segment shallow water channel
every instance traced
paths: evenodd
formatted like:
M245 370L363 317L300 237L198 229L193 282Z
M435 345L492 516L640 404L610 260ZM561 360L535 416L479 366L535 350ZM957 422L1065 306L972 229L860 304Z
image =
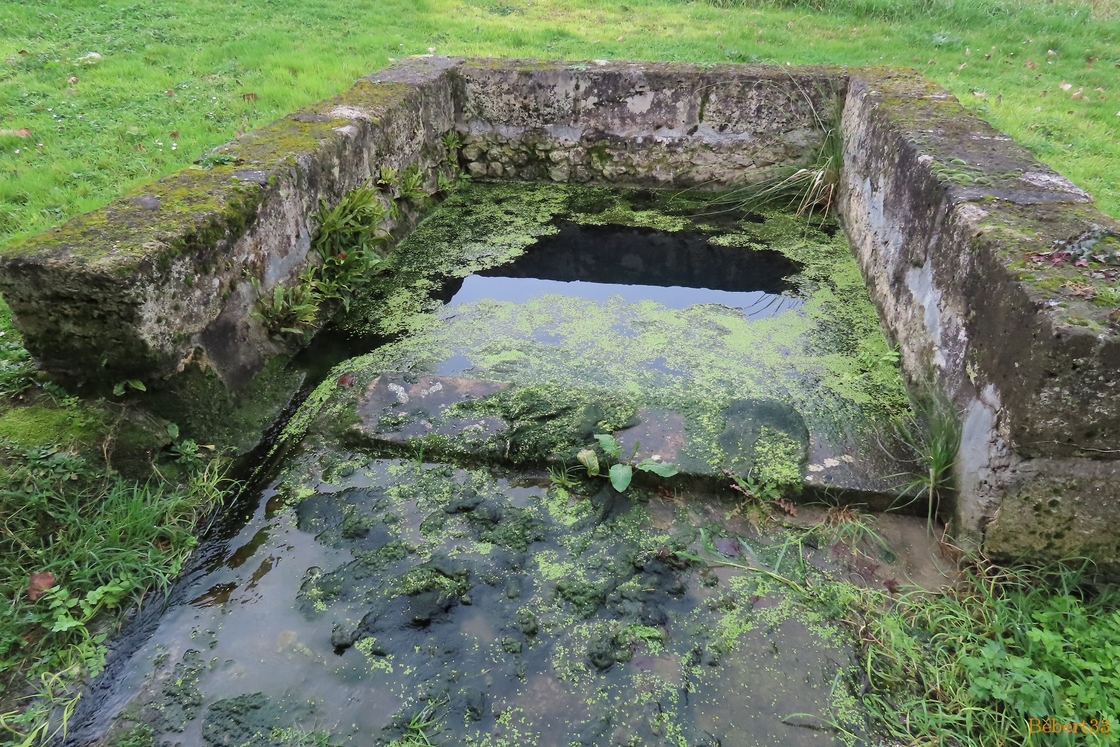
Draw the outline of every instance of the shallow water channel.
M719 470L726 466L774 488L836 503L845 493L814 492L814 482L872 494L893 462L867 445L876 423L905 405L905 395L841 235L778 215L712 216L694 203L675 210L648 193L477 186L432 216L390 259L393 270L345 323L385 345L340 364L312 394L288 430L288 454L267 484L235 505L178 585L163 615L133 636L99 686L77 743L203 745L400 744L712 746L853 744L866 735L851 633L822 610L802 604L797 590L834 579L893 589L937 583L942 567L922 520L891 515L838 525L845 512L808 507L767 520L761 506L742 505ZM680 476L642 480L620 493L571 458L602 432L616 432L630 453L680 465Z

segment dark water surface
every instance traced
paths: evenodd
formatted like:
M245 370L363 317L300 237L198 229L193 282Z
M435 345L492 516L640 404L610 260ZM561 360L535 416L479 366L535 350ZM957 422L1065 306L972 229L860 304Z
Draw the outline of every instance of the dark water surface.
M715 304L742 309L752 318L769 317L801 305L788 279L801 268L778 251L724 247L710 243L709 237L697 232L668 232L614 225L588 226L564 220L556 234L542 237L516 261L468 276L448 302L452 306L488 299L521 303L548 293L602 302L616 296L628 303L654 301L674 310L700 304Z

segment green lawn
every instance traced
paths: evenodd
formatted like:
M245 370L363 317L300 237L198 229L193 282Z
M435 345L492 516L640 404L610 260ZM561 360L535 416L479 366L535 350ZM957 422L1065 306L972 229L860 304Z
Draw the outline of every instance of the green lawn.
M0 245L13 236L43 230L69 216L102 205L132 185L183 167L206 149L349 86L355 78L402 56L425 53L566 58L628 58L720 62L887 64L919 67L977 112L1094 195L1105 212L1120 216L1120 189L1113 164L1120 163L1120 25L1116 0L1081 4L1020 0L776 0L769 2L630 0L626 3L585 0L354 0L280 0L232 2L228 0L23 0L0 4L0 129L0 193Z

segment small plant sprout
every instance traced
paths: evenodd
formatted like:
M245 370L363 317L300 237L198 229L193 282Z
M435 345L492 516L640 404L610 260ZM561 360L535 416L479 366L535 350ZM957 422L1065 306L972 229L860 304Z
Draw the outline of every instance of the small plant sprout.
M462 136L456 130L448 130L441 138L442 143L447 152L446 156L448 164L455 168L458 166L458 153L463 144Z
M217 166L232 165L238 162L238 157L231 154L218 152L212 152L206 154L199 158L191 168L197 170L211 170Z
M113 391L114 396L122 396L130 389L136 391L146 391L146 387L143 382L137 379L128 379L114 384Z
M440 723L436 712L439 708L446 704L446 700L442 702L429 701L424 707L414 714L405 728L402 736L388 743L388 747L435 747L430 737Z
M311 286L301 283L287 289L278 283L270 294L261 294L252 316L261 320L268 332L275 337L281 337L285 335L303 335L313 327L318 315L319 299ZM259 291L259 283L254 277L253 286Z
M216 446L208 444L201 445L192 439L180 439L180 431L176 423L168 423L166 429L169 436L172 440L171 453L176 461L191 466L198 466L202 464L204 451L215 452Z
M445 197L453 192L459 185L459 181L454 177L440 172L437 176L436 195Z
M559 488L566 490L572 489L578 486L577 473L577 467L561 464L559 465L553 465L549 467L549 474L552 484Z
M595 437L607 458L614 462L608 469L607 475L613 488L620 493L626 491L630 485L635 470L653 473L666 478L676 475L678 471L675 465L650 458L646 458L635 464L633 460L641 444L637 442L628 459L623 460L621 446L612 434L595 434ZM594 477L602 473L597 453L591 449L583 449L577 454L577 458L586 469L589 476Z
M412 164L401 176L399 188L400 194L400 199L416 204L421 204L429 197L428 193L424 190L424 175L416 164Z
M797 507L786 499L780 486L768 481L756 479L751 471L743 478L727 469L723 469L723 473L732 480L730 488L743 496L738 504L729 512L728 519L732 518L744 512L753 526L758 526L770 520L770 507L776 507L793 516L797 516Z
M396 189L398 182L398 174L396 169L390 166L382 166L379 171L378 177L376 178L375 183L378 190L392 194Z

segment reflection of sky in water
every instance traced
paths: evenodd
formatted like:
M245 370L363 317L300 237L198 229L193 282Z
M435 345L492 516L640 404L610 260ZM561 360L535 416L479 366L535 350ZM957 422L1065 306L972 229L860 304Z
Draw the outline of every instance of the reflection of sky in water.
M580 281L561 281L526 278L495 277L472 275L464 279L462 286L449 302L449 306L474 302L486 299L522 303L545 294L556 294L601 302L617 296L629 303L651 300L673 309L681 309L700 304L714 304L743 309L751 319L774 316L783 311L799 307L803 303L800 299L758 291L736 292L676 286L629 285Z

